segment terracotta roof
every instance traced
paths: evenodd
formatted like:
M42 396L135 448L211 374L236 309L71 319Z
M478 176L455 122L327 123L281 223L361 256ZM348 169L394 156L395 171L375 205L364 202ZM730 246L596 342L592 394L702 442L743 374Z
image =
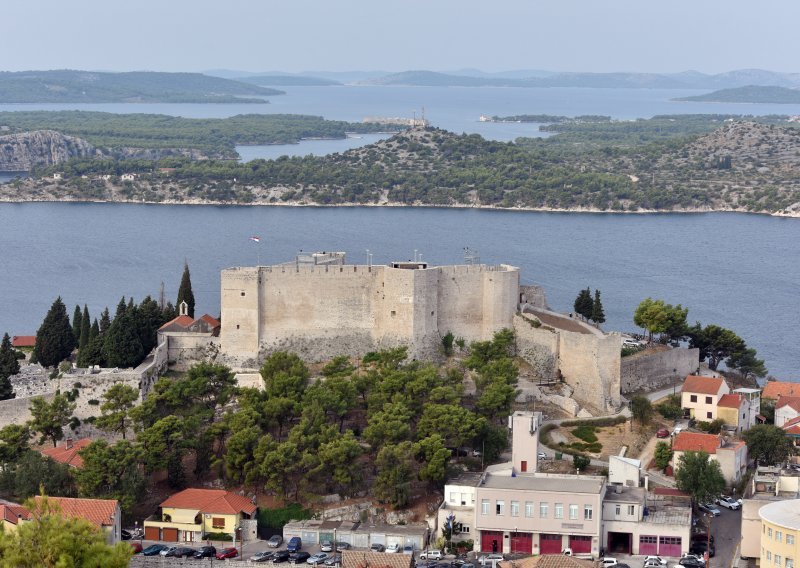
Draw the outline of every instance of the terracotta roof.
M595 561L576 558L562 554L544 554L544 555L528 557L520 560L510 561L502 561L497 564L502 568L592 568L596 566Z
M221 322L217 319L207 314L205 314L199 318L197 319L203 320L206 322L213 328L221 326Z
M673 451L703 451L709 454L715 454L720 445L720 440L717 435L701 433L685 432L680 432L675 438L673 445Z
M719 407L723 407L739 409L744 401L744 397L738 394L724 394L719 400L717 406Z
M769 381L766 384L762 392L762 398L778 399L781 396L800 397L800 383L790 382Z
M687 493L675 488L663 487L655 487L652 492L656 495L665 496L689 497L691 496Z
M258 507L245 497L220 489L212 489L190 488L174 494L159 505L163 507L196 510L202 513L235 514L242 512L252 515Z
M724 383L724 379L717 377L707 377L703 376L689 375L685 380L681 392L685 392L712 395L718 394L723 383Z
M786 430L794 426L800 426L800 416L797 417L792 419L786 422L782 427L785 431Z
M53 502L58 504L64 517L73 518L82 518L99 527L106 526L113 526L115 522L118 505L118 500L92 499L55 497L47 496L48 501ZM42 498L39 496L34 497L38 501Z
M76 441L68 448L66 443L54 448L43 448L39 449L40 453L58 462L77 468L82 468L84 463L82 457L77 453L82 449L91 444L92 440L88 438L84 438Z
M28 520L32 517L30 511L21 505L9 504L0 504L0 519L16 525L20 519Z
M36 336L12 336L12 347L34 347L35 345Z
M787 406L800 413L800 396L784 396L780 395L775 405L775 409L781 408Z
M389 554L377 552L353 550L342 550L342 568L411 568L413 561L413 556L406 554Z
M164 324L159 328L159 330L163 329L174 324L185 328L189 327L194 321L194 319L187 315L180 315L175 318Z

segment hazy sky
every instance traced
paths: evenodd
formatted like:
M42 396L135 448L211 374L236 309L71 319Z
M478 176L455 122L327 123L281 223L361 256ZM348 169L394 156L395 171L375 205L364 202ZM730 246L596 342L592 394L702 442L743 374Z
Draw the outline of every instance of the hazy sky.
M665 72L692 69L708 72L754 67L783 71L800 71L797 24L800 19L800 1L787 0L483 0L135 0L0 0L0 70L72 68L78 69L195 71L216 68L251 70L389 70L423 69L444 70L471 67L492 71L524 68L575 71L648 71Z

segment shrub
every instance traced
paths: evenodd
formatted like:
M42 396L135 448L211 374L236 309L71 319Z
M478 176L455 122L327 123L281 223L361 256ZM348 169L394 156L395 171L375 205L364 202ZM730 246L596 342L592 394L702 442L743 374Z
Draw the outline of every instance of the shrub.
M572 430L572 434L576 437L588 443L592 443L597 441L597 437L595 433L596 428L591 425L582 425Z
M88 402L89 405L93 405L96 406L100 404L100 401L96 399L90 399Z
M704 432L708 432L711 426L710 422L704 421L699 421L695 423L695 427L700 430Z
M676 419L681 417L683 413L683 409L679 406L675 406L667 402L656 405L656 409L664 418L672 420Z
M232 535L225 533L220 533L205 533L203 537L204 540L225 541L232 541Z

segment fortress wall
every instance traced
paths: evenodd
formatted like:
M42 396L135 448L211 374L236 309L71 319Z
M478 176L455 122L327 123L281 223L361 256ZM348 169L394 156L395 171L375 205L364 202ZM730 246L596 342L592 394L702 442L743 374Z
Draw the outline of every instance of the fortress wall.
M439 274L438 285L437 327L440 334L445 335L450 331L457 337L462 337L468 342L483 340L483 328L484 316L482 312L484 275L479 266L450 266L436 268Z
M428 269L424 270L413 270L414 290L413 306L412 339L409 345L415 357L436 357L440 350L441 342L441 336L438 326L439 288L439 272L435 269ZM392 268L386 271L393 272Z
M220 336L222 340L222 348L226 355L252 357L258 353L260 345L259 312L261 295L259 290L260 276L258 267L243 267L223 270L221 274L221 312L224 316L221 322Z
M574 398L601 411L612 411L620 405L620 340L618 335L601 336L559 330L558 364L565 382L574 389Z
M695 373L699 365L699 349L676 348L671 350L648 354L643 353L622 358L621 365L621 389L622 393L652 390L674 384L688 375Z
M413 338L416 291L415 286L415 276L416 270L394 269L386 267L381 267L382 280L379 284L380 288L379 300L374 306L375 320L373 335L382 347L391 347L401 344L410 344Z
M488 271L483 274L484 279L482 303L483 311L483 339L490 339L494 333L505 328L513 327L512 319L517 310L519 299L519 270L499 270L497 271ZM503 268L511 268L503 264Z
M542 328L534 328L528 323L532 319L522 314L518 314L513 319L513 327L516 337L517 354L532 366L537 378L552 380L557 377L558 365L559 333L554 330Z
M166 343L168 364L179 370L184 370L199 360L209 359L210 351L213 351L214 338L208 333L173 333L167 332L162 334Z

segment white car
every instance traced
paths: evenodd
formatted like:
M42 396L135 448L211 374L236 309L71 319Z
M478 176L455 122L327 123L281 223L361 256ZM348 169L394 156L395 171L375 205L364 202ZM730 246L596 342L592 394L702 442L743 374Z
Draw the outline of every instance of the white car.
M722 496L718 501L719 505L727 508L733 510L739 510L740 506L739 502L731 497L727 496Z
M702 511L715 517L721 516L721 511L711 503L699 503L698 508Z
M549 459L548 455L545 452L541 451L537 454L539 460L545 460Z
M325 552L321 552L311 556L306 560L307 564L316 565L324 562L330 556Z
M429 549L431 550L426 550L420 553L420 559L425 560L441 560L444 556L441 550L437 549Z
M666 567L668 562L664 559L658 556L645 556L644 561L645 564L652 563L656 563L662 567Z
M616 558L608 557L603 557L602 560L602 564L604 568L614 566L618 564L618 560Z
M480 564L485 565L490 565L494 562L497 562L505 560L503 554L497 553L492 553L487 555L483 556L479 559Z
M387 553L398 553L402 551L402 546L398 543L392 543L394 544L387 545L385 551Z
M681 554L681 559L688 558L690 558L701 563L701 564L705 565L705 560L702 555L693 554L685 552Z

